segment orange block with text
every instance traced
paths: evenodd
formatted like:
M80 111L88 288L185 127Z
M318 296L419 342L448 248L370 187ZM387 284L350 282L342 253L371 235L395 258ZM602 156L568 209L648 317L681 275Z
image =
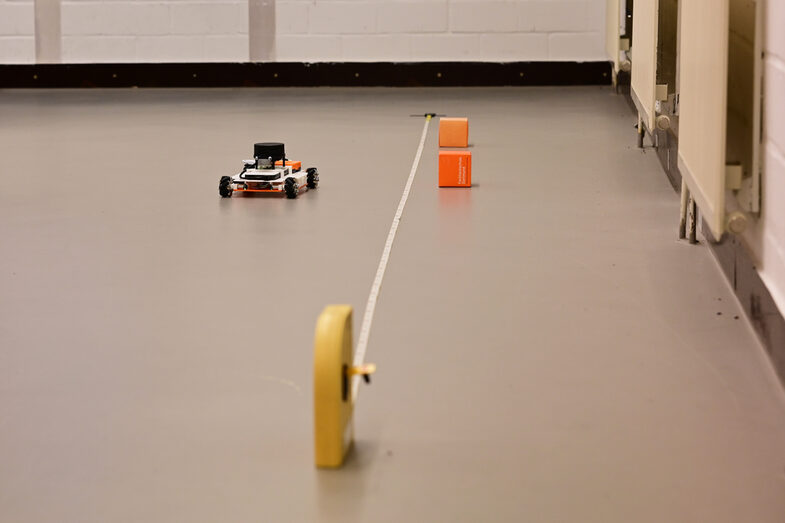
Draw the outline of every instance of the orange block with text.
M468 147L468 118L440 118L439 125L439 147Z
M464 150L439 150L439 187L471 187L471 152Z

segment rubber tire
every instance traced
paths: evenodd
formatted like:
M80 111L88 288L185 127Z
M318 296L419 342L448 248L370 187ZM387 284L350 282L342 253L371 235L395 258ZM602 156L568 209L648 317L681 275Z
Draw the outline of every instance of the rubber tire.
M292 199L297 198L299 192L299 188L295 179L293 178L287 178L284 183L284 190L287 198Z
M220 196L224 198L228 198L232 196L233 192L232 188L230 187L231 183L231 177L227 176L222 176L219 183L219 192Z
M315 189L318 187L319 179L318 171L315 167L311 167L307 169L307 187L310 189Z

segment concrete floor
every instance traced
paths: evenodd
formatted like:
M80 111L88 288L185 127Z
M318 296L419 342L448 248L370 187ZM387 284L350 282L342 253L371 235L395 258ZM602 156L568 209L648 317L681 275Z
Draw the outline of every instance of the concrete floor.
M292 521L781 522L785 519L785 394L707 248L676 242L678 203L653 153L635 150L634 115L608 87L543 89L418 89L0 91L0 497L0 520L11 522L139 522ZM361 390L356 417L357 448L342 471L316 471L312 464L312 337L317 315L327 303L352 303L357 328L383 244L419 139L423 121L407 115L433 111L470 118L475 188L436 189L437 128L433 125L398 235L377 309L367 360L380 365L374 384ZM285 140L289 156L320 167L322 186L293 201L268 197L218 198L217 178L236 172L256 141Z

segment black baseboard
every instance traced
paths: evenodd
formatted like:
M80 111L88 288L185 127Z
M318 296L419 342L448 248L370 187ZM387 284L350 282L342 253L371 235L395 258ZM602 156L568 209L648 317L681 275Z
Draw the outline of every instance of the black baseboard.
M709 242L711 247L745 312L766 349L781 380L785 385L785 321L771 295L760 277L753 261L741 241L733 236L728 236L721 242ZM712 236L704 222L702 228L707 238Z
M629 92L629 88L631 84L631 76L629 72L619 71L617 74L617 85L621 87L625 87L627 92Z
M0 65L0 88L157 87L263 87L376 86L404 87L417 86L480 86L607 85L611 83L611 67L609 62L422 62L400 63L393 62L361 63L161 63Z
M767 351L783 384L785 384L785 317L781 313L757 271L754 260L740 239L733 235L727 234L718 241L713 237L705 221L701 221L701 230L746 314ZM646 147L653 147L670 182L676 192L680 192L682 178L678 168L678 139L672 132L655 129L650 135L648 131L645 142ZM629 96L626 96L634 112L637 111ZM636 138L631 132L631 141Z
M656 129L652 138L657 145L655 148L659 159L674 190L680 193L681 183L681 175L678 166L678 140L672 132Z

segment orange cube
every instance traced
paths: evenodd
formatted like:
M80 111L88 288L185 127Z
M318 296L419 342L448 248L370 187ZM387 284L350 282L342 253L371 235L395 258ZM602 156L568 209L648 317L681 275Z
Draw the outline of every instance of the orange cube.
M471 152L464 150L439 150L439 187L471 187Z
M468 118L441 118L439 124L439 147L468 147Z

